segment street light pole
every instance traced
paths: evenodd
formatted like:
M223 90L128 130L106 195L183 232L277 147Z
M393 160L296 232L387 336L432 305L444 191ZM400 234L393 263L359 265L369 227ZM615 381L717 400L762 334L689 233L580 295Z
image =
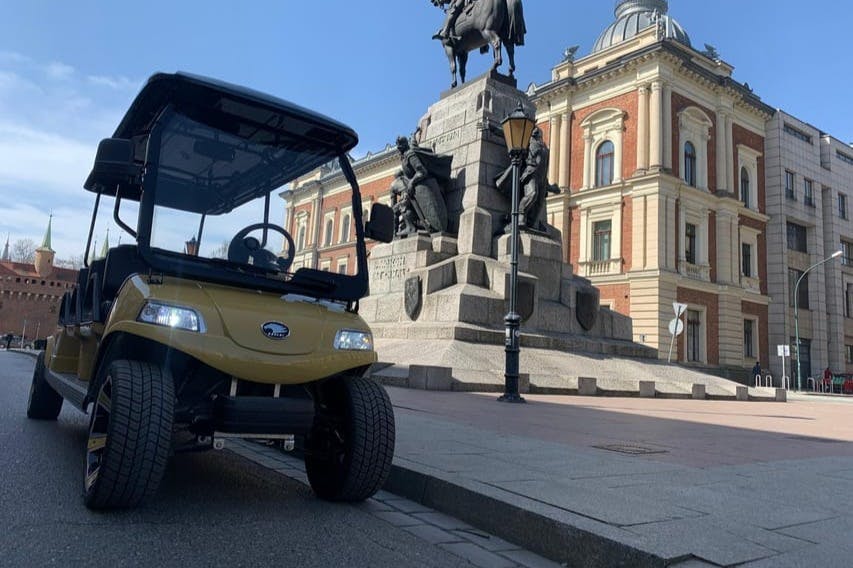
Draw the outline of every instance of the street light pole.
M794 293L794 309L795 331L796 352L797 360L797 391L801 390L802 383L801 378L801 360L800 343L798 323L798 290L801 282L810 271L819 266L831 260L839 257L843 254L843 250L838 250L828 257L809 267L798 279L795 284Z
M504 319L505 325L505 393L498 398L498 402L519 403L527 402L519 393L520 345L520 316L517 311L519 221L520 166L524 155L529 148L530 140L535 124L525 113L520 100L518 106L502 123L512 167L511 217L510 281L509 310Z

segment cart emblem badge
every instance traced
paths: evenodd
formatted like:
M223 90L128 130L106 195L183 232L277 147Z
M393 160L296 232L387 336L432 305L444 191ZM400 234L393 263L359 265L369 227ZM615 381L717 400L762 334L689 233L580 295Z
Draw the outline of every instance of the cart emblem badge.
M282 340L287 338L290 334L289 328L285 325L279 322L274 322L273 321L264 323L261 327L263 334L267 337L274 340Z

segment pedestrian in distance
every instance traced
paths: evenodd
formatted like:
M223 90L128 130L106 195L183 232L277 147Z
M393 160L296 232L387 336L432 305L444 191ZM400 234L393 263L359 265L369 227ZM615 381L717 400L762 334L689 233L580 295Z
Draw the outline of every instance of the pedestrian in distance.
M5 340L5 349L9 351L10 345L14 337L11 333L7 333L4 338Z
M759 361L756 361L756 362L752 370L752 376L754 380L757 376L758 377L760 381L760 377L762 372L761 366Z

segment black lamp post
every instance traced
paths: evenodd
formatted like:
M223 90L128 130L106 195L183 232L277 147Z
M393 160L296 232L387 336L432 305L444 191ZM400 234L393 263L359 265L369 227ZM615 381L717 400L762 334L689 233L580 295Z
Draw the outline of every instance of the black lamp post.
M524 403L525 399L519 395L520 317L517 311L519 225L519 179L521 162L529 148L531 136L536 123L526 115L519 100L518 108L501 122L511 159L512 171L511 220L511 258L509 311L505 317L505 392L497 401L512 403Z

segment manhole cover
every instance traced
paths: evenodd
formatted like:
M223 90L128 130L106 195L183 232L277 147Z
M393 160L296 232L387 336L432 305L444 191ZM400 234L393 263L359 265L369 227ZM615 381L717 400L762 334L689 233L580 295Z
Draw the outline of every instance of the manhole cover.
M660 454L667 453L667 450L651 448L633 444L608 444L604 445L592 445L593 448L633 455L639 455Z

